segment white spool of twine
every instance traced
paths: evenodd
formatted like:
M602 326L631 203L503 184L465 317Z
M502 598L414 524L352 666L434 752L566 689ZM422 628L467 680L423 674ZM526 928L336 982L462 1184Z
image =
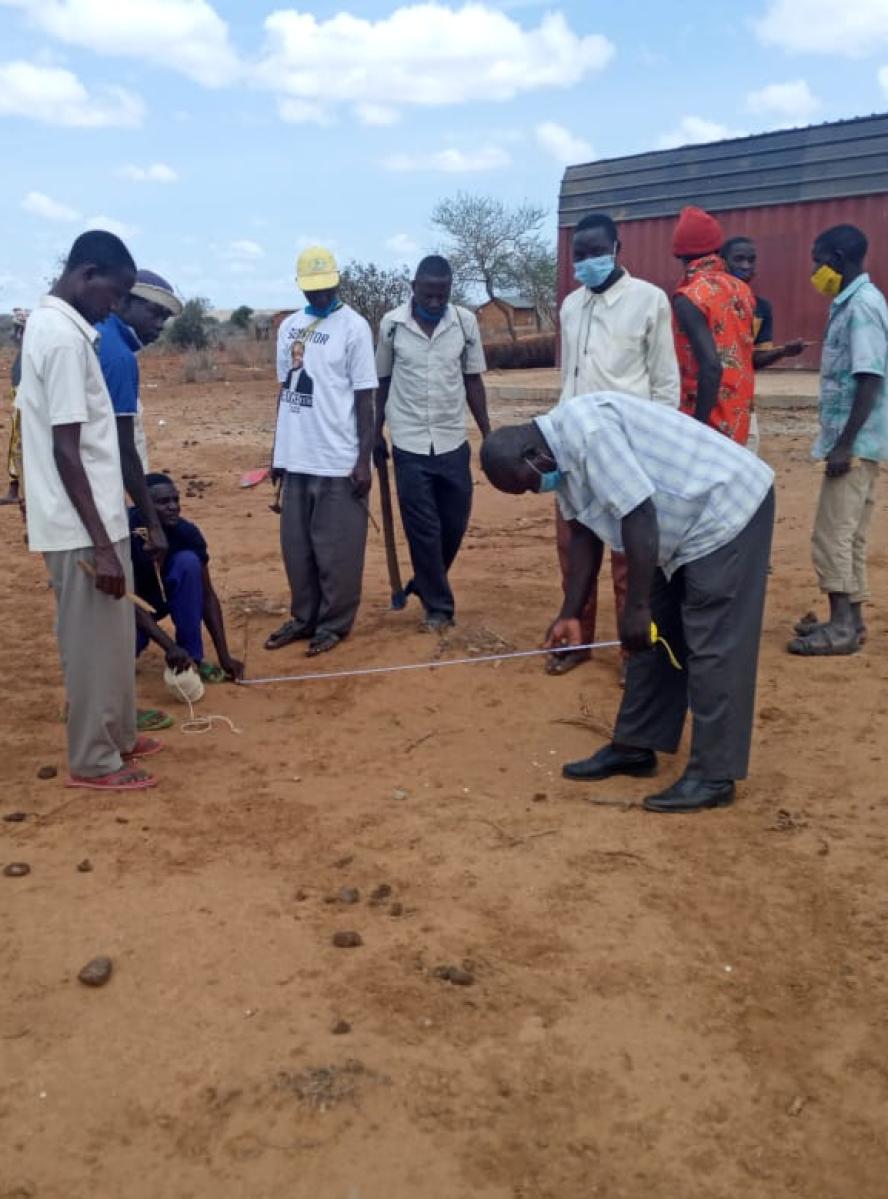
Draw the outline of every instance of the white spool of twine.
M178 673L173 671L169 666L164 669L164 682L170 694L182 702L189 703L197 703L203 698L205 691L204 684L196 670L192 667Z
M233 734L241 732L228 717L221 715L209 715L195 716L193 705L201 700L205 693L204 683L194 668L177 673L167 667L164 671L164 681L167 688L172 695L188 705L189 711L189 719L181 724L181 731L186 734L199 734L212 731L215 723L224 723Z

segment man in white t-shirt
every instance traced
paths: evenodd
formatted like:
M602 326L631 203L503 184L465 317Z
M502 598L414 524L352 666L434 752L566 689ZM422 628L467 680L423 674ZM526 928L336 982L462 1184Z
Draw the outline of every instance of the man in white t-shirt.
M277 372L280 385L272 463L274 476L282 482L281 547L291 591L291 618L268 637L265 647L274 650L301 639L309 640L308 657L332 650L350 632L359 607L367 531L373 428L373 393L377 383L371 332L367 321L339 298L340 275L332 253L316 245L303 251L298 258L296 281L309 303L280 324L277 347Z
M97 355L95 326L128 293L135 280L135 263L122 241L108 232L92 231L75 240L61 277L31 316L26 327L22 349L22 376L16 399L21 415L29 549L43 553L57 601L57 632L68 704L67 736L71 786L118 791L141 790L155 785L155 779L131 761L161 749L160 742L137 734L133 648L135 628L132 608L122 597L132 586L129 532L114 412Z

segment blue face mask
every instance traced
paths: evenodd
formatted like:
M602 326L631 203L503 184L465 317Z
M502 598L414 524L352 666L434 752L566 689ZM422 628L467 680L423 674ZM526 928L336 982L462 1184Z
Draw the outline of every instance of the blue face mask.
M552 471L546 472L540 474L540 485L539 492L543 493L555 491L559 487L562 482L564 477L561 470L557 469Z
M440 322L446 312L446 308L439 312L432 312L422 306L414 299L413 304L415 315L426 323L435 324Z
M337 296L325 307L321 309L312 303L310 303L306 306L305 311L309 316L322 319L330 315L342 306L342 302Z
M616 263L615 254L586 258L574 264L575 279L581 284L592 289L601 287L615 269Z

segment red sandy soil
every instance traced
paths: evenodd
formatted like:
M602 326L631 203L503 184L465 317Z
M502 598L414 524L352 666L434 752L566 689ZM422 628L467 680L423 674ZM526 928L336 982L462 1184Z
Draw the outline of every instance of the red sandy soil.
M6 708L0 738L4 777L0 813L27 812L24 822L0 824L0 863L29 862L27 878L0 877L0 1199L591 1199L880 1199L888 1188L886 970L886 518L880 509L873 531L870 645L853 659L793 660L783 652L792 620L817 602L807 546L819 471L809 463L810 416L767 415L764 453L778 470L779 518L763 644L752 775L732 809L693 817L652 817L636 805L651 784L616 780L593 788L560 779L561 762L589 753L607 736L619 698L614 652L562 678L545 677L539 659L343 681L211 689L200 710L229 715L241 732L166 733L157 791L118 798L63 789L64 735L51 599L40 558L24 552L16 510L0 510ZM239 491L238 474L266 458L274 391L266 369L227 363L219 380L184 384L180 359L147 359L144 396L154 466L211 484L184 509L207 533L233 648L254 676L306 669L300 646L271 655L261 648L287 599L268 487ZM460 627L443 643L418 631L418 608L390 613L382 538L371 529L363 606L352 639L308 669L376 666L536 645L558 602L550 501L495 494L476 470L476 510L454 573ZM155 651L138 668L141 703L168 704ZM99 953L114 959L112 981L98 991L77 982L79 968ZM435 967L466 965L475 982L460 987L435 975ZM336 930L359 931L361 947L334 948ZM613 633L611 602L603 585L603 636ZM326 902L346 886L360 890L358 903ZM682 757L663 763L664 782L680 772ZM37 780L45 764L58 766L58 779ZM380 883L392 894L369 902Z

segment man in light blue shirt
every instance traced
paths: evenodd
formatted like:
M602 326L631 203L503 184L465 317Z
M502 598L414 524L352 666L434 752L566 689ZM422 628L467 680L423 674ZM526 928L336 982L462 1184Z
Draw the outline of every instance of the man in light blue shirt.
M829 229L816 239L811 253L815 268L811 283L831 302L821 362L820 430L812 455L826 462L812 538L812 555L820 589L829 596L830 618L824 623L805 616L795 625L796 636L788 645L789 652L804 656L848 655L857 652L867 637L862 608L869 595L867 572L867 540L880 464L888 455L888 306L882 293L874 286L863 267L868 246L866 236L854 226L844 225Z
M689 705L694 715L690 759L685 773L673 786L644 800L646 809L661 812L684 812L729 804L734 800L735 780L746 778L753 722L756 672L774 514L773 471L741 446L687 415L628 395L600 392L569 399L531 424L503 428L488 436L482 447L481 464L491 484L504 492L555 491L563 515L571 526L570 558L561 613L548 632L547 645L552 649L582 644L580 615L600 569L603 542L627 556L627 604L620 620L620 642L631 655L613 742L589 758L564 766L566 777L597 781L620 773L647 778L657 771L656 751L675 753ZM651 621L676 655L682 669L675 669L662 645L652 645Z

